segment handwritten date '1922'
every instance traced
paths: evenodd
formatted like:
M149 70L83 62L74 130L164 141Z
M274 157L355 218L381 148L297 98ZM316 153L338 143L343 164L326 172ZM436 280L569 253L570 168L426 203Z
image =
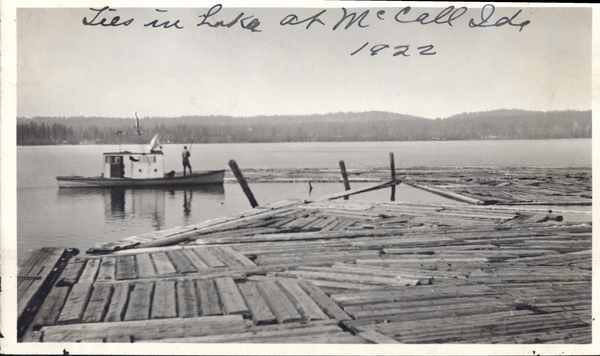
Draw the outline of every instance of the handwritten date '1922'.
M399 45L392 48L396 51L393 54L394 57L398 56L409 57L411 52L410 45ZM424 46L417 47L418 53L420 55L434 55L437 53L433 51L434 45L426 45ZM377 55L380 51L391 48L389 44L378 44L371 47L370 50L370 55L373 56ZM355 55L366 47L370 43L368 42L361 47L352 53L350 55Z

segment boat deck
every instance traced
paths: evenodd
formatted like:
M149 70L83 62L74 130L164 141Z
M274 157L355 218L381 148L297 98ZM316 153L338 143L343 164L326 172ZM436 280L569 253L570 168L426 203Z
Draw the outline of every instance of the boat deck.
M345 343L553 343L582 344L591 343L591 316L592 238L591 214L582 213L591 222L571 222L545 210L521 207L424 205L387 202L325 201L288 202L257 208L243 213L190 226L138 236L116 244L99 246L94 255L71 256L73 252L55 248L35 251L21 262L19 272L19 325L23 342L44 342ZM47 296L36 295L40 289L27 290L27 283L46 284Z

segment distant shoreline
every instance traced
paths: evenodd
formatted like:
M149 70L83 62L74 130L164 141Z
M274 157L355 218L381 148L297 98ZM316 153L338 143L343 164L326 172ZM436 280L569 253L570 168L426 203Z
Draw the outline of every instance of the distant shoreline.
M140 120L142 135L135 133L134 119L79 118L49 118L17 119L17 145L92 144L134 144L148 141L158 133L162 143L251 143L284 142L337 142L434 141L509 140L568 139L591 138L592 116L590 111L568 111L534 112L518 110L500 110L488 112L462 114L444 119L425 119L412 116L382 112L352 113L340 113L328 115L260 117L251 118L213 117L149 118Z
M532 141L555 140L591 140L593 137L573 137L571 138L568 137L564 138L541 138L533 139L523 138L525 139L517 138L513 139L495 138L474 139L454 140L449 139L447 140L414 140L392 141L314 141L280 141L276 142L272 141L266 142L193 142L197 144L228 144L271 143L275 144L280 143L325 143L348 142L435 142L433 141L442 142L451 142L474 141ZM73 146L112 145L119 143L103 143L87 142L85 143L50 143L28 144L19 144L15 145L24 147L31 146ZM184 142L175 142L164 143L162 144L173 145L189 144L189 140ZM123 145L139 145L139 142L122 142Z

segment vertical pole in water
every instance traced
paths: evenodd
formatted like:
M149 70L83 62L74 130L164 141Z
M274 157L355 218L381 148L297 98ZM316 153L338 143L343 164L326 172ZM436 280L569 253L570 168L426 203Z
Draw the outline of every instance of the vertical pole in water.
M339 164L340 167L344 185L346 191L350 190L351 189L350 187L344 161L340 159ZM348 200L349 197L345 195L344 200Z
M393 183L391 187L391 201L395 201L396 184L395 183L396 179L395 168L395 164L393 151L389 153L390 159L391 175L391 179Z
M254 208L258 206L258 205L241 171L237 165L236 161L232 159L228 163L240 185L241 186L243 191L249 200L250 203L253 209Z

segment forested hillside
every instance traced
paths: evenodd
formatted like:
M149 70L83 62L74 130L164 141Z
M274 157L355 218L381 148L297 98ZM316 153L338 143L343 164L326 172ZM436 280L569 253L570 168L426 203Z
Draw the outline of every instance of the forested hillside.
M162 143L184 143L193 141L199 143L250 142L379 141L467 140L496 139L536 139L591 138L591 111L565 111L537 112L518 110L498 110L485 112L459 114L448 118L431 120L412 116L376 111L361 113L338 113L323 115L289 116L267 116L244 118L221 116L163 118L157 117L140 119L143 142L147 142L158 132ZM30 119L19 118L17 124L17 145L77 144L84 143L106 144L111 143L138 143L140 138L134 130L135 118L51 118L38 117ZM116 135L117 130L123 130L122 134Z

